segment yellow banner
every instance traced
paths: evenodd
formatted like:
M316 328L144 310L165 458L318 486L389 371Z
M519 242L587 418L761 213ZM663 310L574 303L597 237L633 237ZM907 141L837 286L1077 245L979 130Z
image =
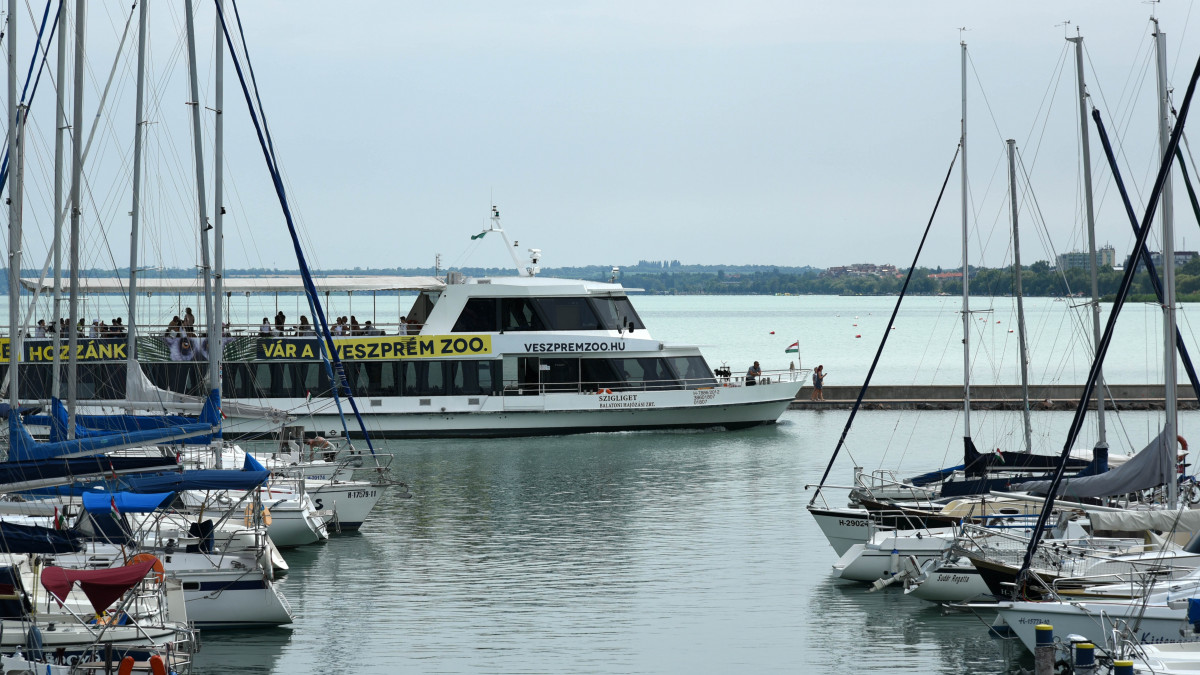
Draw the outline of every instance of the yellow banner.
M491 335L453 335L449 336L387 336L344 338L335 338L334 343L340 359L348 361L381 360L394 360L416 358L440 358L487 355L492 353ZM257 358L261 360L301 360L319 358L317 338L259 338L257 346Z

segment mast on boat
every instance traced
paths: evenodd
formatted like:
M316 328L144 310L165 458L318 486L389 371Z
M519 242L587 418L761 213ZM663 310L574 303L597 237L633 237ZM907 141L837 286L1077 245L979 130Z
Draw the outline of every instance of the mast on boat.
M1087 95L1084 77L1083 60L1083 39L1077 30L1077 36L1073 38L1066 38L1068 42L1074 42L1080 119L1081 149L1084 178L1083 182L1089 253L1091 290L1091 310L1094 344L1094 348L1099 345L1101 335L1100 306L1098 284L1098 266L1090 157L1089 125L1087 115ZM1102 369L1097 376L1095 401L1097 421L1097 440L1092 457L1099 464L1107 464L1108 446L1106 438L1105 415L1105 386Z
M224 210L223 203L223 75L224 45L221 22L224 6L223 0L218 0L217 5L215 37L215 108L214 131L214 244L213 307L213 317L207 342L209 362L209 391L221 392L221 363L224 343L223 280L224 266L223 221Z
M196 57L194 12L192 0L186 0L185 7L189 65L189 80L192 111L193 141L194 148L200 247L207 329L210 353L213 345L212 340L214 336L219 350L220 340L219 322L214 314L212 279L212 267L210 256L208 238L208 230L212 229L208 222L207 209L207 199L204 184L203 157ZM219 371L214 371L214 367L218 362L209 354L208 380L210 388L215 388L219 380Z
M63 205L64 143L66 128L65 93L66 59L66 30L68 11L68 4L64 2L59 4L56 77L56 119L55 142L53 262L54 270L52 316L54 322L51 391L51 397L61 398L61 347L63 335L61 300L62 262L61 242L65 211Z
M1025 447L1027 453L1032 453L1032 434L1029 404L1028 372L1028 360L1026 342L1026 333L1023 309L1022 270L1020 259L1019 231L1018 226L1018 203L1016 185L1015 160L1015 139L1007 139L1011 207L1015 279L1015 291L1017 303L1020 356L1020 368L1022 387L1022 394Z
M962 108L960 145L961 157L961 176L962 252L962 306L964 367L963 374L964 400L964 454L967 458L966 464L970 465L973 446L971 438L970 413L970 342L971 320L969 297L968 220L967 125L967 43L961 40L961 86Z
M1176 325L1173 216L1173 196L1170 172L1167 172L1162 191L1161 215L1162 221L1163 293L1164 361L1165 401L1164 440L1172 446L1172 451L1166 454L1170 463L1166 476L1176 476L1174 444L1177 434L1177 361L1175 345ZM1166 77L1166 51L1165 34L1159 28L1157 18L1152 18L1155 30L1157 61L1159 131L1160 153L1165 161L1171 132L1170 115ZM1167 481L1167 492L1168 506L1176 508L1178 493L1178 483L1172 479Z
M81 202L82 146L79 135L83 125L84 45L85 32L86 0L76 0L73 111L72 176L70 200L71 208L69 268L70 285L69 302L69 321L68 364L67 378L68 398L68 440L75 439L75 422L78 394L78 362L74 356L77 352L79 333L78 327L79 261Z
M136 357L137 309L137 282L139 254L140 198L142 178L142 157L143 133L145 124L144 113L144 97L146 42L148 7L148 0L142 0L139 7L139 25L136 92L135 128L132 185L131 236L129 268L128 303L129 323L127 329L127 364L126 369L127 397L138 389L140 370Z
M497 206L493 205L490 217L490 226L480 235L475 235L480 237L489 232L498 232L504 241L506 250L509 252L519 276L534 276L538 270L535 249L530 249L531 255L532 265L524 268L515 250L517 242L510 243L505 232L500 225L500 214Z
M19 295L21 244L20 184L18 180L12 180L9 189L9 261L8 279L9 287L9 390L10 414L16 415L19 408L18 367L20 342L19 335ZM16 44L17 0L8 0L7 32L8 48L8 87L8 154L13 160L17 160L20 117L16 95Z

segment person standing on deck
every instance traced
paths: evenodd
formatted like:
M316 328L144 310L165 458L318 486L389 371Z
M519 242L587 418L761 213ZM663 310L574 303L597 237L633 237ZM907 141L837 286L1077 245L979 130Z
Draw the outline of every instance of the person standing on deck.
M182 319L182 326L184 330L181 332L188 333L193 329L195 322L195 318L191 308L185 308L185 314Z
M745 379L746 386L755 386L757 383L757 378L762 376L762 371L759 362L755 361L752 366L748 370Z

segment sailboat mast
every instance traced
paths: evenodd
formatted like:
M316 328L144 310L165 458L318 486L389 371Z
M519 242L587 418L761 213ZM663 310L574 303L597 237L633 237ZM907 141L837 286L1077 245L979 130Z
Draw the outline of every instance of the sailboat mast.
M215 332L209 331L208 348L210 371L210 389L220 392L221 378L221 361L223 354L224 300L223 283L224 265L223 220L224 211L223 202L223 76L224 44L221 21L224 11L224 0L218 0L218 11L215 17L215 101L214 140L214 272L213 295Z
M963 375L964 397L964 442L965 452L971 448L970 403L970 342L971 320L969 296L968 205L967 141L967 46L964 40L961 44L961 85L962 107L960 144L961 156L961 177L962 253L962 307L964 368Z
M1164 353L1165 409L1164 438L1172 447L1172 452L1167 453L1171 463L1167 476L1176 476L1174 446L1177 433L1177 359L1175 346L1176 326L1173 214L1173 194L1169 171L1163 186L1161 199L1163 276ZM1165 35L1158 27L1157 19L1154 18L1157 59L1160 151L1165 161L1171 132L1166 70L1167 66ZM1176 480L1167 480L1168 504L1172 509L1177 505L1178 487Z
M63 201L64 143L66 128L65 93L66 58L66 29L69 6L64 2L59 4L56 77L56 116L54 182L53 287L52 318L54 322L51 396L61 398L61 344L63 339L61 302L62 262L61 242L64 217Z
M21 239L19 185L16 181L11 181L9 189L9 268L8 272L9 294L9 399L12 414L16 414L19 407L18 368L20 343L19 336L19 296ZM8 46L8 142L8 153L10 158L17 159L20 118L17 102L16 60L17 25L17 0L8 0L7 32Z
M1020 364L1025 444L1026 452L1032 452L1032 436L1029 401L1027 344L1023 308L1022 271L1020 256L1018 217L1018 203L1016 185L1015 158L1015 139L1007 139L1011 208L1015 280L1015 291L1017 303Z
M69 327L67 384L68 392L68 439L75 439L75 422L78 393L78 365L76 357L79 337L78 322L79 273L81 202L82 148L80 133L83 127L84 49L86 0L76 0L76 17L72 130L72 177L70 198L71 210L69 261L70 292L69 297Z
M139 7L139 21L134 146L132 186L131 232L129 264L130 268L128 295L129 322L127 328L127 364L126 371L127 397L137 390L140 372L135 353L136 349L137 317L137 283L139 255L140 199L142 179L143 133L145 124L144 105L146 40L148 9L148 0L142 0Z
M1088 240L1091 284L1091 306L1094 346L1099 344L1101 333L1100 308L1098 282L1098 266L1090 157L1089 123L1087 116L1087 96L1084 78L1082 36L1066 39L1075 44L1075 50L1080 121L1081 143L1081 157L1084 175L1083 181ZM1106 458L1108 446L1106 438L1105 415L1105 387L1102 369L1098 374L1095 399L1097 422L1097 439L1095 450L1102 450Z
M220 333L213 311L212 274L208 237L209 224L207 214L207 201L204 184L203 156L196 56L194 11L192 0L186 0L185 7L189 65L189 78L192 115L199 229L203 281L207 327L207 333L210 340L215 336L219 339ZM213 367L214 362L210 357L208 374L210 387L215 387L220 374L214 376Z

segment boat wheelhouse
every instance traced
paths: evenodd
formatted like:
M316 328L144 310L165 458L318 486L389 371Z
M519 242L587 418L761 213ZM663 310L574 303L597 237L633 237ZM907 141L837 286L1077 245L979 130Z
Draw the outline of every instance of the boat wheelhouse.
M318 293L401 293L400 302L413 302L400 322L372 322L333 336L347 379L372 432L382 437L506 436L678 428L738 428L774 423L798 393L805 371L769 372L751 381L711 369L696 346L667 343L652 337L621 284L527 276L468 278L451 272L445 281L430 277L349 277L316 279ZM335 435L340 426L317 334L304 325L232 325L223 339L222 386L226 436L243 436L274 431L279 423L240 415L237 408L265 407L285 411L313 432ZM201 335L141 330L134 357L141 373L126 377L126 338L107 334L79 341L80 404L91 412L192 406L204 394L208 341ZM53 351L49 340L36 338L23 341L22 399L47 400ZM298 277L225 279L225 291L231 298L246 294L296 294L304 292ZM198 291L198 281L184 279L140 280L139 293L190 296ZM84 283L88 294L121 293L121 279L86 279Z

